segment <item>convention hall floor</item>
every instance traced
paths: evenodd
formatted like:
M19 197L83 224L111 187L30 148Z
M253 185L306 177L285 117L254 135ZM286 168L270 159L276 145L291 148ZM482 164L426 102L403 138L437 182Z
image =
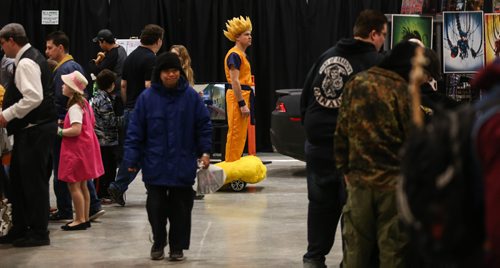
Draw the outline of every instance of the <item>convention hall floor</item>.
M145 189L140 178L136 178L127 194L127 203L125 207L110 205L103 207L107 212L86 231L65 232L60 229L61 223L50 223L51 245L37 248L15 248L0 244L0 267L144 267L165 266L188 267L302 267L302 257L306 248L307 192L305 174L305 163L277 154L261 154L261 159L273 161L268 166L268 176L266 180L258 184L248 186L245 192L222 191L206 196L204 200L195 200L194 208L190 249L184 252L187 259L181 262L153 261L149 258L151 245L150 238L150 229L145 208ZM327 258L327 266L338 267L342 255L339 230L334 247Z

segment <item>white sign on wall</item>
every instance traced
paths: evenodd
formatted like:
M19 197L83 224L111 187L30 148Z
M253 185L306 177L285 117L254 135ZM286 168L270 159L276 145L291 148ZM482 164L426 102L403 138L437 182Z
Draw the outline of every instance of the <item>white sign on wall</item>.
M59 23L59 10L42 10L41 17L41 24L44 25L58 25Z
M116 43L122 46L126 50L127 54L128 55L139 46L140 46L140 39L116 39Z

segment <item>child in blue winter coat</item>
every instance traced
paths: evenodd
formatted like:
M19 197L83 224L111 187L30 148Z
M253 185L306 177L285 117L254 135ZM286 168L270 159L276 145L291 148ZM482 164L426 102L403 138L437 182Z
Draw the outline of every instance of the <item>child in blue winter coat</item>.
M177 55L168 52L158 56L153 73L151 87L143 91L137 100L135 108L130 119L124 146L125 155L123 161L129 167L129 171L134 172L141 165L143 177L148 196L146 205L149 221L152 228L154 241L151 251L151 259L159 260L164 258L164 248L167 244L166 229L167 219L170 223L168 242L170 246L170 261L184 260L183 249L190 249L191 213L193 205L193 187L199 160L206 169L210 162L212 128L209 113L201 98L189 84L186 79Z

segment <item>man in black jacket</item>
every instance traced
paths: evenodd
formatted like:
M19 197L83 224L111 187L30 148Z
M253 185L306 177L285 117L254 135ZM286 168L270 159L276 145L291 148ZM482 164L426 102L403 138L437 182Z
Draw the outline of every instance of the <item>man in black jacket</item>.
M342 92L344 85L351 76L381 62L383 56L378 53L384 43L387 32L387 19L381 12L370 10L364 10L358 17L353 28L354 38L340 40L336 45L323 53L310 70L306 79L301 98L301 112L302 120L306 133L305 149L307 166L308 202L308 247L307 252L303 257L304 266L313 267L325 267L325 257L332 248L338 223L345 200L345 192L342 175L335 167L335 159L333 153L333 137L335 130L338 111L342 98Z
M11 199L13 211L13 227L7 236L1 238L0 243L11 243L15 246L20 247L41 246L50 244L48 228L49 206L49 180L50 176L49 159L52 151L57 129L56 114L53 96L54 92L50 86L51 72L44 56L29 44L23 25L12 23L3 27L0 31L0 43L7 56L15 59L14 83L6 90L3 103L3 110L0 114L0 127L6 127L9 135L14 135L14 143L10 173L12 194Z

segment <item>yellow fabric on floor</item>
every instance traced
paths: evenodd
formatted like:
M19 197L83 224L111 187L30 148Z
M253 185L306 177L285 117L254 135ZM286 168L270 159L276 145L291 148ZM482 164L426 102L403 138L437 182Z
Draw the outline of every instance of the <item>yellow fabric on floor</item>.
M230 162L224 162L226 161L214 164L223 169L227 176L225 183L226 184L239 179L245 182L253 184L261 181L266 178L267 168L258 157L254 156L245 156L236 161Z

